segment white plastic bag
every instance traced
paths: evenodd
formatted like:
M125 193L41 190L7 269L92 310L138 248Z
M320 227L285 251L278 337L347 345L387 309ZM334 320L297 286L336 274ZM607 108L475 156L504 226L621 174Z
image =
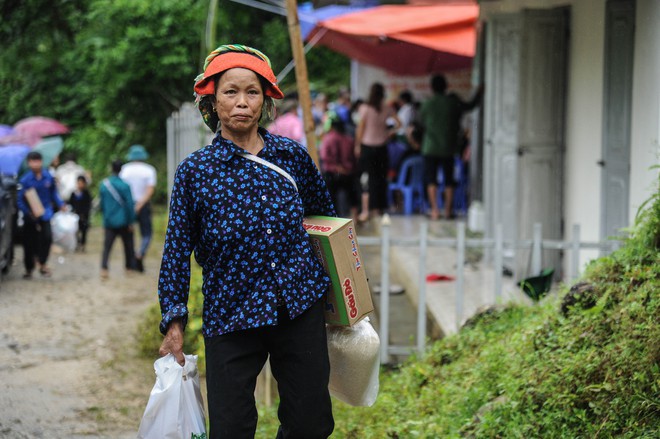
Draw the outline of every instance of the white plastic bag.
M72 252L76 249L77 243L77 239L76 235L78 228L79 217L76 213L58 211L51 217L51 225L53 241L56 244L66 251Z
M352 406L372 406L375 402L379 391L380 347L380 341L378 335L370 323L367 317L350 327L346 326L327 326L328 348L330 363L330 372L329 389L332 395Z
M206 427L203 403L199 385L199 379L196 355L185 355L185 362L184 366L179 365L171 353L155 361L154 366L156 377L156 382L151 392L138 432L138 439L206 439Z

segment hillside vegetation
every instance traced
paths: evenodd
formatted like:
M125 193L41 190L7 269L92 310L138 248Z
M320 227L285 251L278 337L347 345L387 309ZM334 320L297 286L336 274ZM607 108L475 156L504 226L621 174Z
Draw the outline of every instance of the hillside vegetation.
M413 358L395 370L382 370L380 395L374 407L350 407L334 399L336 426L333 438L602 438L660 438L660 252L660 203L657 196L640 216L625 245L609 256L596 260L589 266L580 282L532 307L513 305L490 310L474 318L456 335L434 343L423 358ZM276 409L261 407L257 437L274 437L277 427ZM187 346L199 348L202 341L189 330ZM197 317L191 320L190 329L199 327ZM151 346L160 339L157 335L144 345ZM200 297L199 292L192 291L191 297Z

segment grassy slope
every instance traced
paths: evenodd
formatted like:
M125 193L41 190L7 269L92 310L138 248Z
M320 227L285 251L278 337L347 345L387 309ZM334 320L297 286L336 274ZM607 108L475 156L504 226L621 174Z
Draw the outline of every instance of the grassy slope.
M380 398L372 408L353 408L336 403L336 438L429 438L462 437L507 438L573 438L618 437L629 438L660 437L660 205L656 195L650 209L646 210L626 246L608 257L599 259L590 265L583 280L591 286L589 291L570 296L574 304L568 308L569 297L551 298L534 307L511 307L483 315L457 335L437 342L423 359L411 360L398 371L382 374Z

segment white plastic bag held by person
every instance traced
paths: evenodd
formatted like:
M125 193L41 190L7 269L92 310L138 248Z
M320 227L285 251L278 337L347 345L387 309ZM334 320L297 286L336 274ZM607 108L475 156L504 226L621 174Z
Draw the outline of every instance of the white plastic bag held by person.
M70 252L75 250L77 243L77 239L76 234L78 230L78 224L79 218L77 214L70 212L57 211L51 218L51 224L53 243L57 244L64 250Z
M344 326L327 326L328 350L330 365L330 379L328 387L331 395L353 406L370 406L374 404L378 395L380 360L379 356L380 342L378 335L370 323L367 317L350 327Z
M154 366L156 377L156 382L151 392L138 432L138 439L206 439L206 427L203 403L200 391L196 355L185 355L185 362L184 366L179 365L171 353L155 361Z

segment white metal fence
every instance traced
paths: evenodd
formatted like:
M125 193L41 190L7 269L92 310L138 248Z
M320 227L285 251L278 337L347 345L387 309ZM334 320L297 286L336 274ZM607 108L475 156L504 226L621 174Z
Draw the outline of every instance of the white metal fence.
M200 148L210 143L212 139L212 133L204 123L199 112L193 103L184 103L177 112L174 112L167 120L167 157L168 179L169 183L173 181L176 168L181 161L191 153ZM171 185L168 186L171 191Z
M498 304L502 300L503 264L505 251L515 249L524 249L531 250L531 273L539 273L542 268L542 250L564 250L570 258L570 268L567 278L573 280L579 276L580 262L580 251L587 249L597 249L607 253L613 251L621 245L620 241L584 242L580 240L580 225L574 225L572 229L572 239L566 241L542 239L542 224L534 224L533 239L510 242L503 240L502 225L497 225L494 238L469 239L466 235L466 225L462 222L457 222L457 236L453 238L429 238L428 222L421 223L417 237L392 237L390 227L387 221L383 221L380 236L368 237L360 237L359 246L380 246L381 260L380 274L379 333L381 341L381 363L388 363L391 355L406 355L416 350L422 356L426 348L427 330L427 293L426 289L427 263L429 248L436 247L454 248L456 254L455 310L457 326L461 326L464 316L465 293L464 284L466 252L467 248L480 248L491 251L493 269L495 274L490 305ZM393 247L417 247L419 257L418 264L419 268L416 347L390 345L389 339L390 331L390 258Z

